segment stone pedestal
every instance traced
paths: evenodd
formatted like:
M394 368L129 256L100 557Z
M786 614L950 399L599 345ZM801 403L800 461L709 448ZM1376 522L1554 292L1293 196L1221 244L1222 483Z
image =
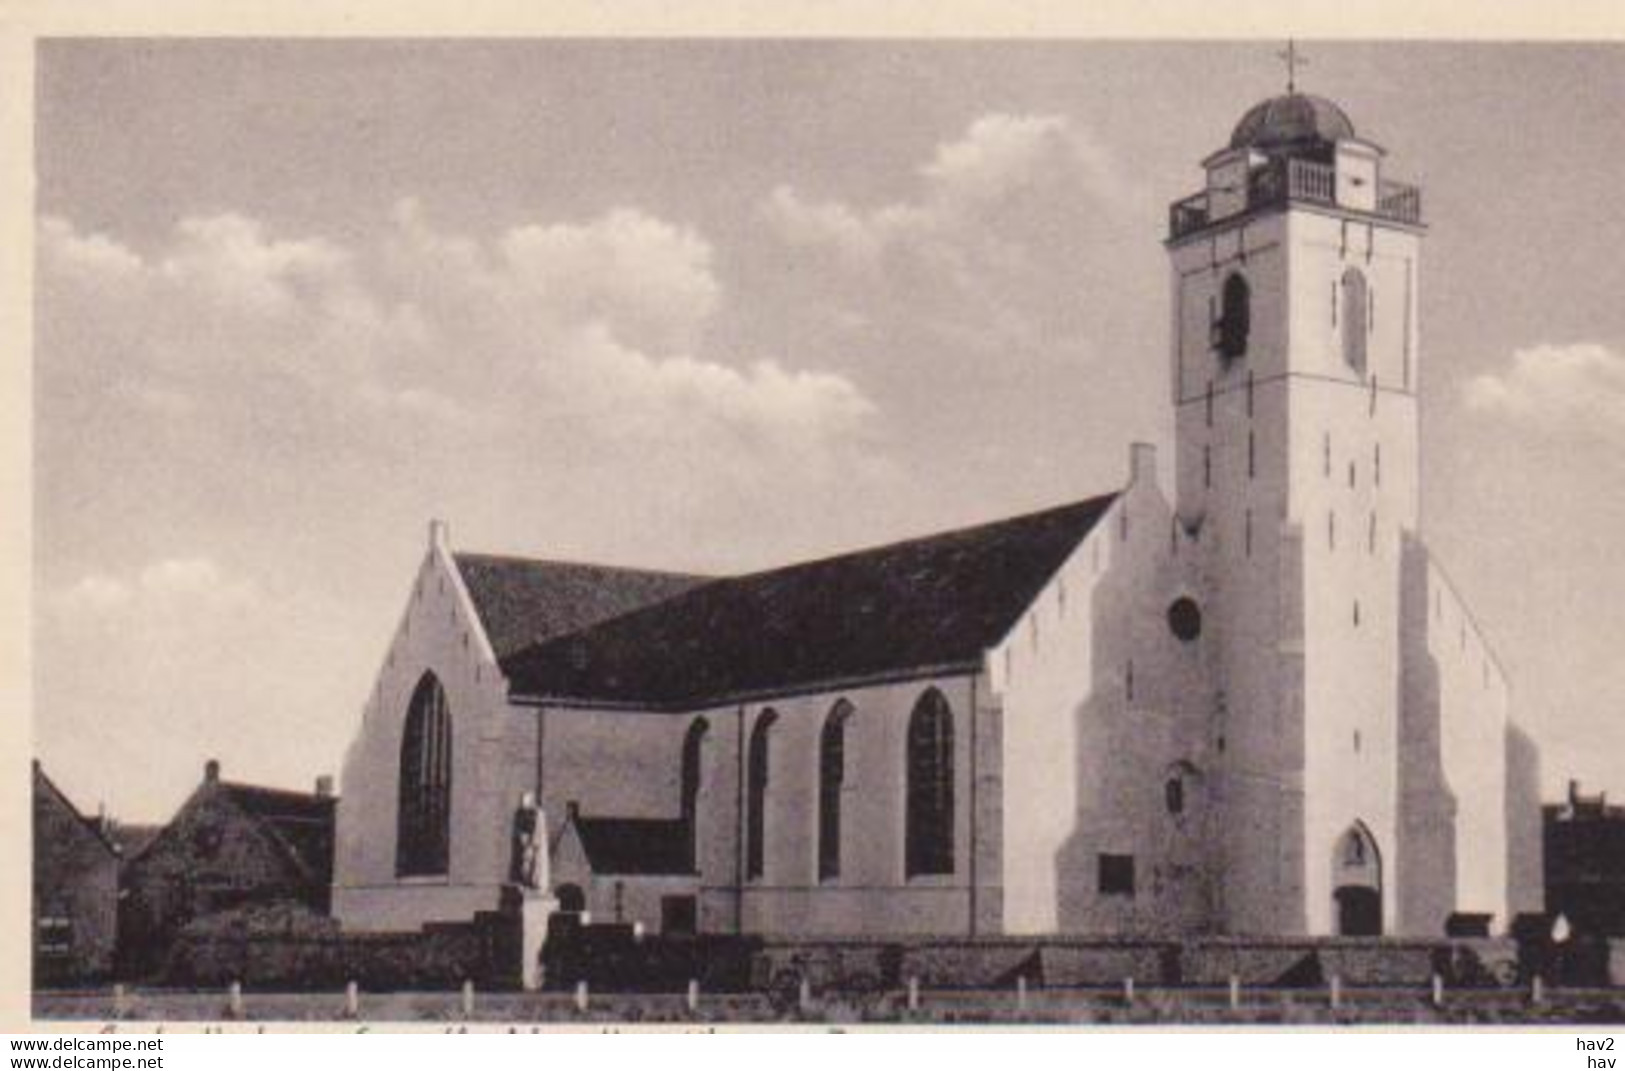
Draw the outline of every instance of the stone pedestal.
M532 889L519 889L512 900L516 912L520 938L521 985L525 991L539 990L543 983L541 952L547 936L550 918L559 906L556 898L544 891Z

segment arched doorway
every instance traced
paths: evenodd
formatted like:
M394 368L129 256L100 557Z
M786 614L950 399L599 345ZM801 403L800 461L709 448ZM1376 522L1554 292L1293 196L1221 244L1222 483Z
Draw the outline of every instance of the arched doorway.
M1342 936L1380 936L1383 931L1382 873L1380 852L1373 836L1364 824L1356 821L1338 840L1334 849L1332 884L1337 933Z
M558 903L558 910L565 913L578 914L586 910L586 899L581 886L571 883L559 885L555 892Z

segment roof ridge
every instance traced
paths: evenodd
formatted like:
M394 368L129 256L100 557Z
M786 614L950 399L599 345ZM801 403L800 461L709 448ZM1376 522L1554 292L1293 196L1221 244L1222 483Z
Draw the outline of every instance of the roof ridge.
M316 802L333 800L335 797L295 789L253 784L247 782L222 780L218 782L220 787L234 791L247 791L259 793L298 797L305 801Z
M881 542L860 545L844 550L743 572L707 573L671 569L546 558L478 551L453 551L456 560L474 559L492 562L607 570L699 580L709 583L755 578L777 572L895 548L902 548L956 535L968 535L1010 524L1028 522L1047 515L1098 504L1122 494L1121 489L990 519ZM638 607L628 612L636 612L647 607Z
M1118 490L1087 498L993 519L884 542L866 545L814 558L809 558L749 572L717 577L716 581L752 580L799 568L820 565L882 552L914 547L952 537L978 535L1005 526L1029 523L1043 517L1060 514L1087 506L1091 507L1115 498L1123 492Z
M701 573L691 571L587 561L576 561L553 558L539 558L520 555L480 551L453 551L452 556L456 561L473 560L496 563L590 569L621 572L677 578L708 580L721 578L717 574Z

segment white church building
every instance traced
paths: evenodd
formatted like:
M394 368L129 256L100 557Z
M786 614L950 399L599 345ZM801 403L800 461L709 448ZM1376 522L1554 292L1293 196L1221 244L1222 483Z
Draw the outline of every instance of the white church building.
M349 930L411 929L495 909L511 879L516 806L531 793L544 815L547 884L563 908L671 933L1441 935L1452 914L1488 916L1496 929L1541 902L1535 750L1514 724L1504 670L1419 531L1420 191L1389 178L1385 154L1331 101L1290 91L1246 111L1225 147L1205 159L1206 187L1170 208L1171 402L1175 410L1174 487L1159 487L1153 448L1134 445L1123 487L1038 513L748 575L705 577L453 551L438 522L343 769L332 910Z

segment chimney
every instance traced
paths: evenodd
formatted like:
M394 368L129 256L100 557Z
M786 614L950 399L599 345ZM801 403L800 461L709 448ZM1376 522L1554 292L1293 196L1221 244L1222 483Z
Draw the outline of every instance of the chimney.
M1570 779L1568 783L1568 801L1572 809L1577 804L1579 797L1579 783L1577 779Z
M431 550L436 549L449 550L449 523L440 519L431 519L428 526L429 544Z
M206 763L204 769L204 781L208 784L213 784L218 782L220 778L220 764L218 760L214 759L209 759Z
M332 775L326 774L316 777L314 790L316 797L323 799L333 798L334 781Z
M1136 442L1130 445L1130 485L1143 484L1154 487L1156 483L1156 447L1152 443Z
M580 805L578 800L568 800L565 807L567 819L573 823L577 822L580 817Z

